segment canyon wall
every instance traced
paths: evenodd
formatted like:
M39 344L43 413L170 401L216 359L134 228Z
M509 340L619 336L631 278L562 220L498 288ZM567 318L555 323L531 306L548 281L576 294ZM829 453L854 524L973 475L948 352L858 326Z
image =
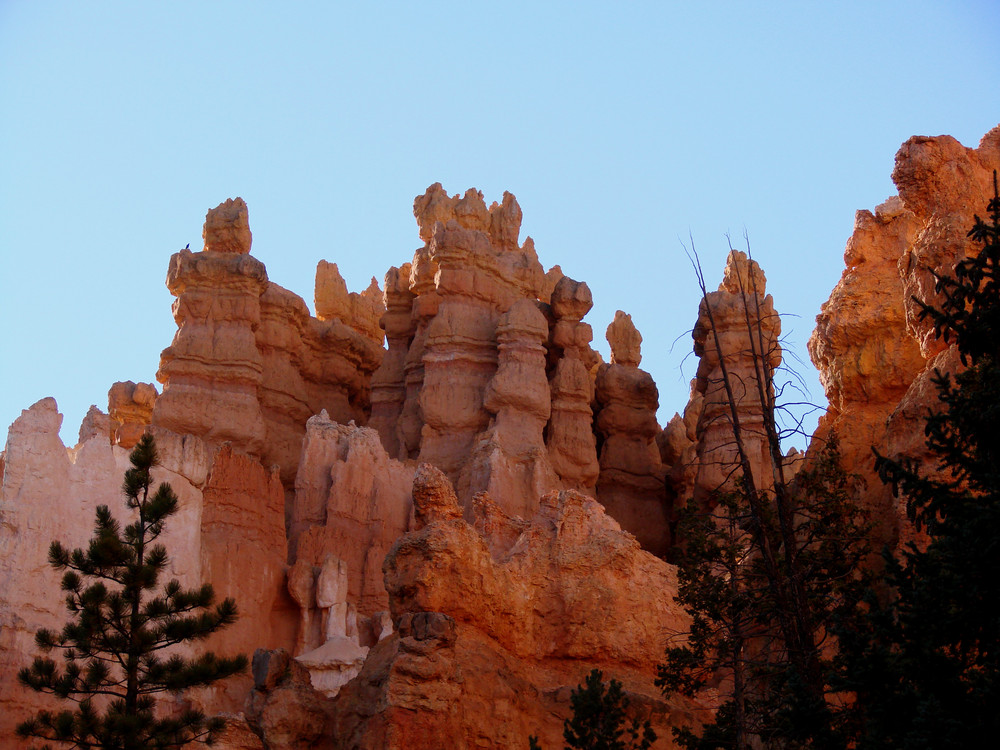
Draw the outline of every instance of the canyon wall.
M707 292L693 330L699 364L687 406L661 429L656 384L640 366L642 337L623 310L606 327L612 361L602 361L585 318L594 302L587 284L541 266L530 237L520 241L521 210L512 194L488 206L478 190L451 196L437 183L413 202L421 247L361 293L350 292L334 263L317 264L313 315L302 298L269 280L264 263L252 256L248 209L240 198L207 212L202 251L180 250L167 263L178 332L161 357L156 386L126 382L110 386L107 411L91 408L71 449L57 437L61 419L53 399L40 400L11 425L0 467L0 743L13 748L12 727L46 702L16 685L16 670L31 660L33 632L65 621L57 574L45 562L48 542L84 545L97 504L117 507L128 451L146 430L155 435L162 462L156 474L180 495L181 511L167 524L172 573L188 586L210 581L219 595L237 598L241 620L199 648L256 654L252 674L189 696L199 706L232 714L221 747L363 747L526 747L529 733L557 747L572 688L594 667L617 679L660 734L657 748L673 747L669 727L698 721L713 705L664 700L652 683L666 642L686 629L685 614L674 601L676 570L669 562L676 505L707 502L732 481L734 458L722 368L740 388L735 400L759 485L767 486L770 471L758 395L781 358L780 322L761 267L739 252L730 253L719 290ZM933 278L976 249L964 235L989 196L991 170L1000 167L1000 127L972 150L947 137L910 139L899 152L893 177L900 192L872 211L860 211L845 252L846 272L820 313L809 347L830 402L813 442L839 433L846 470L861 476L882 543L914 538L896 500L871 472L871 450L922 457L922 415L937 402L929 374L955 366L954 354L918 319L913 296L933 302ZM747 314L760 322L758 337L747 335Z

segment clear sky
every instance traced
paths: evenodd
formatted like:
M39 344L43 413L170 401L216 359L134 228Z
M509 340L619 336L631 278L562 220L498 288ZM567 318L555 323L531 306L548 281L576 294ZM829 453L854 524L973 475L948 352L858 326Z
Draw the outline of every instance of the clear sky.
M72 445L89 404L107 407L107 390L115 380L154 381L160 353L175 331L164 281L169 255L188 244L199 250L205 210L240 195L249 203L254 255L266 264L270 278L311 302L317 261L336 262L354 292L410 258L419 243L411 211L413 198L437 180L452 194L476 186L490 203L508 190L517 196L543 265L589 283L597 303L587 319L605 356L604 330L618 308L630 313L643 336L643 364L659 385L662 423L684 406L694 368L690 336L699 298L683 246L693 237L711 285L719 283L729 232L739 245L745 230L766 276L814 402L826 403L804 347L818 310L840 275L856 208L872 208L895 192L890 178L895 150L911 135L951 134L970 147L1000 121L1000 4L994 0L935 2L542 2L462 3L48 2L0 0L0 431L40 397L55 396L65 417L62 439Z

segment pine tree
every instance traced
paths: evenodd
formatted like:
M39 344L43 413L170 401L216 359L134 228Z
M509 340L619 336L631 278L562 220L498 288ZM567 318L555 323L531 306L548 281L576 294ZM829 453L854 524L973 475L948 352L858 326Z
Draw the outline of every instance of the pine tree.
M17 675L25 687L76 703L75 710L43 711L18 726L18 735L69 744L73 747L130 749L179 747L192 740L210 742L223 723L192 709L158 718L154 696L164 692L177 693L237 674L247 667L245 655L222 659L210 652L188 659L180 654L178 646L203 639L237 620L237 607L231 598L214 607L214 594L210 585L186 591L173 579L157 593L160 578L168 563L167 550L157 542L168 519L178 510L178 498L166 482L153 489L152 469L158 461L153 437L145 435L132 451L122 487L128 507L136 520L123 529L105 505L97 508L95 531L86 549L67 549L57 541L50 544L49 561L54 568L66 571L61 582L71 619L59 633L43 629L36 634L36 645L44 652L62 652L62 664L42 655Z
M989 222L977 217L968 235L983 247L976 256L959 261L952 276L938 275L935 289L944 300L938 307L920 301L920 318L932 320L936 336L955 344L964 369L953 376L937 371L933 379L942 408L926 419L926 445L938 462L933 475L907 458L890 459L876 454L879 475L906 498L908 511L917 528L925 529L929 540L923 549L911 543L898 558L887 558L889 595L869 594L870 613L845 627L843 663L844 685L858 694L854 718L858 748L961 748L993 746L1000 735L1000 535L1000 196L994 171L994 197L988 202Z
M602 672L595 668L586 677L584 683L573 690L571 694L572 717L564 721L564 737L566 750L647 750L657 738L649 720L641 721L636 717L628 720L629 699L623 692L621 683L613 679L605 685ZM529 750L540 750L536 737L529 737Z

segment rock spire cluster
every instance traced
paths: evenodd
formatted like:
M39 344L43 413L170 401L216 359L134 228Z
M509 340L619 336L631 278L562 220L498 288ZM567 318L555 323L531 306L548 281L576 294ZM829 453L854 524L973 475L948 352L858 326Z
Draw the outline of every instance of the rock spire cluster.
M111 385L106 412L94 406L82 422L78 446L62 446L55 400L40 400L11 425L0 463L0 745L15 747L12 725L44 704L18 687L14 675L30 658L34 631L63 622L57 592L59 579L44 557L49 540L80 546L89 536L84 519L117 496L129 449L148 430L155 436L161 459L156 478L171 483L181 502L165 538L175 575L185 587L207 582L239 603L240 620L206 648L255 653L253 674L188 698L205 710L231 714L220 746L231 750L268 747L407 748L526 746L529 733L557 747L572 688L595 666L621 682L633 702L648 708L658 734L699 720L712 705L663 700L653 682L668 637L687 628L686 614L674 601L676 569L668 563L677 504L708 501L732 480L733 450L722 367L740 387L735 402L760 486L768 484L759 392L781 360L780 322L761 267L741 253L730 254L720 288L707 294L693 331L699 364L688 404L661 429L657 387L642 365L642 337L628 314L619 310L606 330L611 362L592 349L591 290L555 266L545 272L530 238L520 239L521 208L509 192L490 206L475 188L452 196L436 183L413 202L420 244L412 257L360 292L350 292L335 262L317 264L313 315L303 298L273 282L254 255L247 205L237 197L207 212L202 251L183 250L170 257L167 274L178 331L162 354L155 385L126 382ZM991 170L1000 168L999 127L972 150L947 137L910 139L898 153L893 177L900 192L872 211L859 211L845 255L846 271L819 315L809 346L831 404L813 440L839 432L846 470L865 478L881 541L916 538L893 498L870 473L869 449L920 456L919 421L934 399L930 373L957 367L953 353L919 320L912 296L933 302L933 278L974 250L964 233L989 194Z

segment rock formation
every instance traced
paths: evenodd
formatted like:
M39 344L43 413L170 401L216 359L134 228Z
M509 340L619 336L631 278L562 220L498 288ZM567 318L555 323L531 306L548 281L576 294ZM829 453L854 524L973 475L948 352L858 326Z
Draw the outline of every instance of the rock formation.
M253 688L247 700L246 712L248 724L260 735L267 738L267 748L334 748L330 703L311 686L309 672L283 649L269 651L261 649L254 653L252 664Z
M385 277L384 305L386 311L379 322L386 336L387 348L381 365L373 375L371 389L371 415L369 426L378 432L390 456L403 459L408 457L409 451L405 449L405 439L401 431L401 416L406 396L406 367L407 355L416 332L416 325L413 308L415 296L410 290L410 263L405 263L399 268L390 268Z
M669 724L691 719L692 704L664 702L651 682L667 635L686 628L685 615L672 600L657 593L676 588L674 568L642 550L593 499L574 491L554 491L541 498L538 514L526 522L509 516L483 492L474 502L475 526L465 521L455 492L442 472L425 464L416 472L413 494L417 528L399 539L385 561L385 574L396 633L375 645L358 678L343 688L334 709L338 747L376 748L517 747L525 745L529 734L538 734L544 746L558 746L570 688L597 664L623 683L634 703L649 711L660 734L667 737ZM616 613L613 623L605 619L610 612ZM607 622L597 629L587 623Z
M984 136L978 148L966 148L949 136L911 138L898 151L892 176L899 192L871 212L859 211L845 254L846 270L828 302L822 308L808 346L830 402L830 410L819 423L817 438L835 430L840 437L845 465L865 478L868 492L864 495L879 522L879 541L891 543L915 538L904 511L902 499L894 499L874 475L869 452L874 445L882 454L926 459L923 424L927 411L938 407L937 392L930 381L934 371L953 372L958 361L945 342L934 337L930 321L919 321L916 299L935 304L934 273L951 273L955 263L980 249L966 236L976 213L982 211L992 193L992 170L1000 168L1000 126Z
M58 434L62 419L54 400L47 397L23 412L10 427L0 466L3 481L0 485L0 745L18 748L13 739L13 727L39 708L55 706L44 697L20 688L15 677L18 669L29 664L35 651L34 634L41 628L60 629L66 618L63 596L58 595L62 574L50 567L47 558L48 546L55 539L72 548L86 545L92 533L94 514L98 505L107 504L118 519L126 518L124 504L120 501L122 476L128 465L128 451L110 442L108 430L97 431L71 451L64 447ZM198 530L202 510L201 493L180 471L188 469L167 459L154 475L158 481L169 481L180 499L180 509L161 539L171 552L170 574L188 587L202 582L202 551ZM231 708L222 697L214 705Z
M347 564L329 554L320 569L309 571L317 573L307 590L313 595L315 608L321 613L318 644L309 651L303 643L303 651L295 659L309 670L313 686L328 697L334 697L341 687L357 675L368 652L368 648L360 645L356 610L348 595ZM295 592L294 578L301 580L306 577L289 575L289 587ZM308 611L305 606L308 601L296 596L304 614ZM302 634L308 637L311 633L307 631ZM297 571L306 566L297 566ZM303 626L307 618L303 617Z
M238 198L207 212L202 252L181 251L170 259L167 279L179 328L160 360L161 395L149 384L116 383L109 393L108 415L92 407L73 449L61 445L55 401L41 400L11 426L0 467L0 741L6 747L14 723L46 703L16 686L15 673L31 657L33 632L64 621L57 591L59 578L44 559L49 540L84 544L95 505L116 503L129 448L145 430L154 433L162 461L156 478L170 482L182 502L166 533L174 574L185 586L211 582L219 595L236 597L242 618L203 648L256 653L252 675L187 697L197 706L230 713L222 748L336 747L353 748L517 747L536 733L544 746L559 747L571 689L595 666L620 681L669 746L670 727L699 721L708 706L664 701L652 682L668 636L685 630L686 616L673 600L677 571L660 558L670 552L671 503L707 500L730 480L735 457L721 370L725 363L759 484L770 477L758 392L760 373L780 363L780 325L760 267L740 253L731 253L720 289L708 294L693 335L700 361L688 406L661 431L656 421L657 388L641 364L641 337L624 311L609 325L610 364L591 349L591 289L554 267L545 274L530 238L519 241L521 210L511 194L489 207L478 190L450 196L436 183L413 203L421 244L411 258L360 293L350 293L335 263L318 263L313 316L302 298L269 280L263 264L249 254L252 239L246 205ZM954 369L955 355L917 317L910 295L932 301L932 278L975 249L964 234L987 198L990 171L1000 166L1000 127L971 150L946 137L912 139L900 150L894 175L900 193L871 212L859 212L845 255L847 270L820 314L810 347L831 404L816 438L839 432L847 470L865 477L881 541L912 538L894 501L870 473L869 448L921 456L923 415L937 400L929 379L932 368Z
M245 451L259 456L264 446L266 430L258 398L263 368L254 333L260 322L260 297L268 286L264 264L249 255L251 241L245 204L239 199L227 202L208 212L203 233L205 244L203 252L180 251L171 258L166 285L177 298L173 314L179 328L172 344L163 351L157 378L165 386L152 414L155 423L176 433L195 435L211 442L231 441Z
M641 363L641 336L626 313L618 310L605 335L611 347L611 364L601 364L596 377L596 400L599 405L595 423L602 440L597 498L624 528L633 531L645 549L664 556L669 549L672 499L667 497L665 476L656 439L661 432L656 420L658 392L651 376L637 366Z
M346 564L348 598L363 618L388 609L388 600L382 581L382 560L395 540L410 528L412 468L388 457L376 433L372 429L339 424L321 414L309 420L296 482L289 532L290 561L298 567L321 568L330 554ZM319 644L318 635L304 640L313 646Z
M472 489L488 491L497 497L509 498L507 509L511 514L527 517L534 513L537 497L560 483L549 461L544 441L544 431L551 412L551 398L546 371L546 352L544 344L548 337L548 325L536 302L528 299L520 299L499 319L496 332L498 341L498 369L486 388L482 405L491 416L488 429L477 438L472 461L470 482Z
M592 406L594 386L587 363L593 329L581 320L593 305L592 293L586 284L563 276L556 284L551 293L551 311L555 321L551 335L552 353L556 361L551 380L552 403L547 445L553 467L566 487L593 492L599 473L599 466L592 424L593 419Z
M821 419L815 436L824 441L832 430L838 434L844 464L853 468L864 479L866 503L874 518L879 519L879 548L886 543L894 543L897 533L890 490L877 479L870 453L873 446L885 452L885 424L917 373L925 366L917 342L905 332L904 291L897 264L918 233L915 218L895 196L876 208L875 212L857 211L853 233L845 251L846 270L817 317L817 326L809 341L809 352L818 369L830 406Z
M114 383L108 393L108 416L112 442L127 450L131 450L139 440L151 423L152 413L158 393L152 384L127 382Z
M370 378L382 358L382 334L375 323L380 313L377 287L359 295L348 293L334 265L321 263L317 271L317 303L323 317L312 318L302 298L268 280L264 264L249 255L251 238L246 207L240 198L208 211L204 232L206 243L203 252L180 251L171 258L166 285L178 298L173 311L179 327L172 344L163 352L157 377L165 386L153 412L152 423L176 433L195 435L214 445L229 441L237 448L279 467L285 488L292 489L306 420L324 408L339 420L364 419L370 407Z
M771 474L767 439L764 431L761 398L769 389L769 377L781 362L781 349L778 343L780 324L771 296L766 294L766 279L758 264L743 253L733 250L728 257L723 280L717 291L707 293L700 306L698 320L693 332L696 353L700 358L694 387L701 398L696 430L697 444L697 470L693 490L694 500L704 502L717 490L731 486L739 460L733 437L729 395L726 382L725 371L743 433L744 444L752 466L759 471L754 475L758 487L770 486Z
M449 198L440 185L434 185L415 202L414 209L430 267L434 268L434 292L437 298L435 316L427 324L422 358L423 377L419 395L419 412L422 423L419 457L440 467L454 480L466 498L474 491L466 468L478 435L490 425L490 415L483 403L486 389L496 372L498 359L497 326L500 317L520 298L537 299L544 275L530 240L519 247L517 243L522 211L511 194L505 194L504 201L487 209L481 193L471 189L461 198ZM420 287L411 282L411 291L420 296ZM420 265L416 257L412 267Z

